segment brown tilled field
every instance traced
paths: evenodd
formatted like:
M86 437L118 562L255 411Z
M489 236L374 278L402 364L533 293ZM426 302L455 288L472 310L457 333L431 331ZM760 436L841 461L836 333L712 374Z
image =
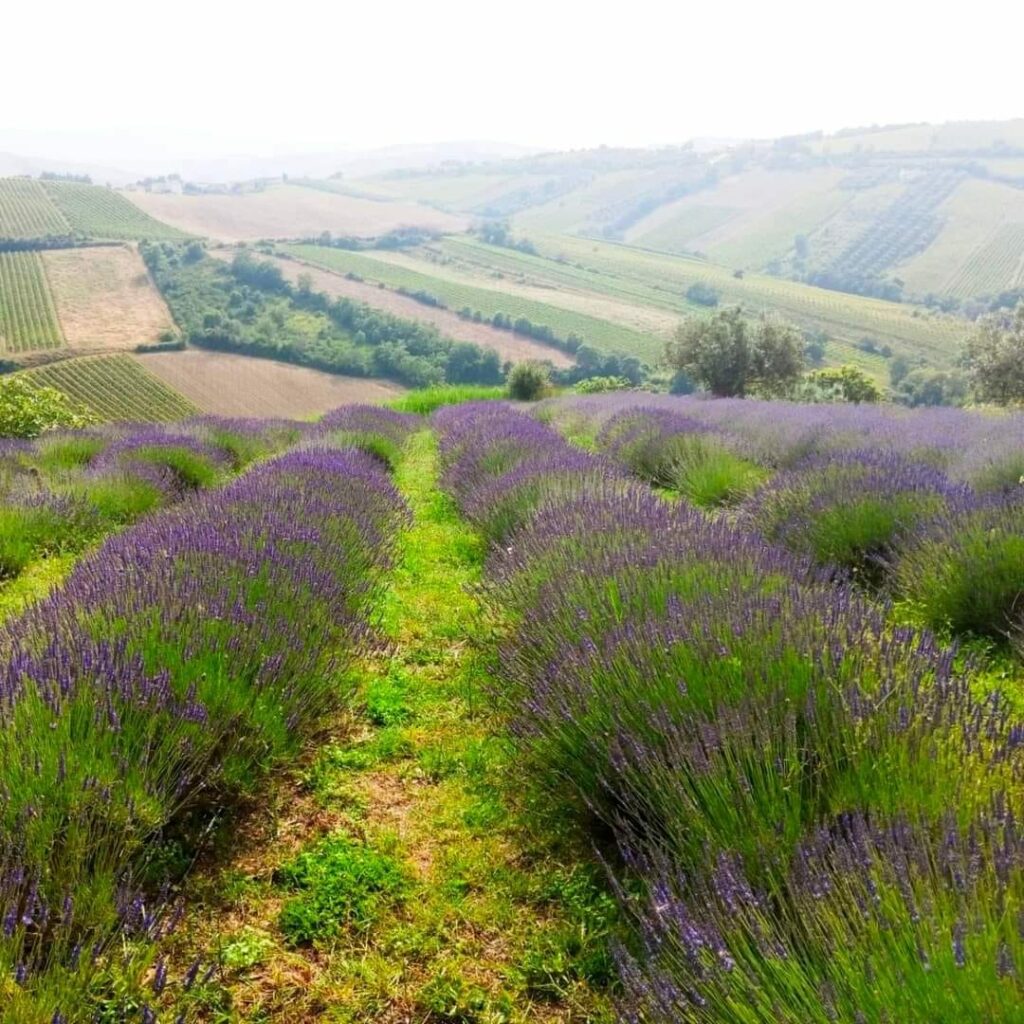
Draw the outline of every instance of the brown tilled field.
M332 296L344 296L404 318L433 324L443 335L458 341L472 342L498 353L503 361L546 360L559 368L571 366L573 362L571 356L554 347L487 325L464 320L452 311L426 305L392 290L361 282L293 260L273 258L289 280L296 281L300 275L307 274L312 280L314 289L323 291Z
M403 226L413 226L448 231L462 231L467 223L465 219L414 203L399 201L376 201L298 186L282 185L239 195L180 195L125 191L124 196L155 218L189 233L229 242L310 237L328 231L338 235L375 236Z
M153 284L137 251L130 246L106 246L48 251L41 254L53 295L58 316L68 347L86 350L130 349L139 344L156 341L162 331L174 329L174 323L165 302Z
M190 349L182 352L149 353L135 356L144 367L205 412L227 416L303 418L320 414L345 403L382 402L399 397L405 390L388 381L340 376L308 368L242 355Z

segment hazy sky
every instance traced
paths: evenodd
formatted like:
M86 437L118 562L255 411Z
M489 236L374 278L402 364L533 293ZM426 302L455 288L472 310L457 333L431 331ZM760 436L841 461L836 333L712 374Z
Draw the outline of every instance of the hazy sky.
M879 122L1024 117L1019 50L1024 17L1020 0L973 0L968 5L915 0L783 0L578 2L574 0L521 0L499 4L466 0L272 3L175 0L165 3L53 0L48 3L5 3L0 28L4 41L0 78L0 148L40 156L108 159L118 156L265 154L464 139L497 140L549 147L680 142L694 136L766 136Z

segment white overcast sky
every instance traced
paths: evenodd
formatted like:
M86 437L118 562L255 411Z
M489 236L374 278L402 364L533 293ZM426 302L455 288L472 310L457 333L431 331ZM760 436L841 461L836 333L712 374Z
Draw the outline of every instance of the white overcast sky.
M165 153L179 155L269 154L471 139L554 147L681 142L695 136L767 136L879 122L1024 117L1021 43L1024 13L1022 0L973 0L969 3L913 0L732 0L662 0L549 0L405 2L168 0L162 3L52 0L4 4L0 24L0 148L38 156L96 159Z

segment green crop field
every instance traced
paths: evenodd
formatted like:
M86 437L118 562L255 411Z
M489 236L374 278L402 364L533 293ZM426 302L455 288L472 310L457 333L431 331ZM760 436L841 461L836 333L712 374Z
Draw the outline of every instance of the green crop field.
M105 421L165 422L193 415L198 411L194 405L126 354L117 354L64 360L23 372L25 377L36 384L55 388Z
M686 302L685 290L699 280L719 289L722 303L741 304L753 312L772 311L804 328L825 331L831 340L826 352L828 363L854 362L878 378L885 378L884 361L855 347L865 337L909 355L924 355L936 364L951 360L968 325L962 320L925 314L914 307L830 291L770 277L749 274L738 280L731 270L699 260L658 254L625 246L560 236L537 241L551 256L535 256L455 237L445 239L440 250L455 262L474 264L483 273L488 266L510 275L518 272L535 282L543 282L554 288L583 290L677 314L679 319L689 315L707 315L708 309Z
M53 299L40 256L34 252L0 253L0 352L19 353L43 349L60 348L64 342Z
M368 280L414 291L423 290L435 295L455 312L467 307L488 317L500 312L515 318L524 317L537 325L546 325L562 338L574 333L583 339L585 343L600 351L633 354L648 360L656 359L663 345L658 338L600 318L559 307L554 300L549 304L520 296L495 283L491 286L470 284L444 277L443 270L423 260L419 270L368 254L308 245L284 246L285 251L302 260L338 273L354 272Z
M74 232L92 238L124 240L157 239L178 239L187 237L182 231L157 221L119 194L107 188L80 183L47 181L42 185Z
M812 287L796 282L751 273L737 279L732 270L705 261L652 252L618 244L565 237L536 239L543 252L550 255L560 274L575 272L599 287L604 282L604 287L683 312L693 312L682 297L690 285L701 281L719 290L721 302L741 304L753 312L772 311L804 328L822 330L837 341L855 342L867 336L909 355L922 355L937 363L948 363L969 326L963 320L931 314L912 306Z
M39 181L27 178L2 178L0 182L0 238L13 239L26 239L52 235L62 235L70 232L70 226Z
M1024 224L1007 224L999 227L988 241L976 249L959 269L949 285L948 291L955 296L967 298L1017 287L1024 281Z

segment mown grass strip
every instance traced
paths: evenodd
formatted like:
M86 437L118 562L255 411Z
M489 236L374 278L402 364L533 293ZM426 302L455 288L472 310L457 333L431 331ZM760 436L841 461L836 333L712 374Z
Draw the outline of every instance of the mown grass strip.
M279 793L276 812L263 823L264 834L205 879L182 959L219 947L224 976L209 994L210 1006L230 1004L244 1019L298 1023L327 1011L332 1021L600 1022L614 1019L606 989L612 970L607 944L614 913L590 866L549 827L542 835L525 824L537 809L513 805L508 795L517 775L507 745L494 735L487 699L491 630L472 589L481 577L483 544L436 486L436 441L428 431L413 436L395 479L415 516L403 539L384 614L392 651L369 664L361 686L362 711L353 736L342 731Z

